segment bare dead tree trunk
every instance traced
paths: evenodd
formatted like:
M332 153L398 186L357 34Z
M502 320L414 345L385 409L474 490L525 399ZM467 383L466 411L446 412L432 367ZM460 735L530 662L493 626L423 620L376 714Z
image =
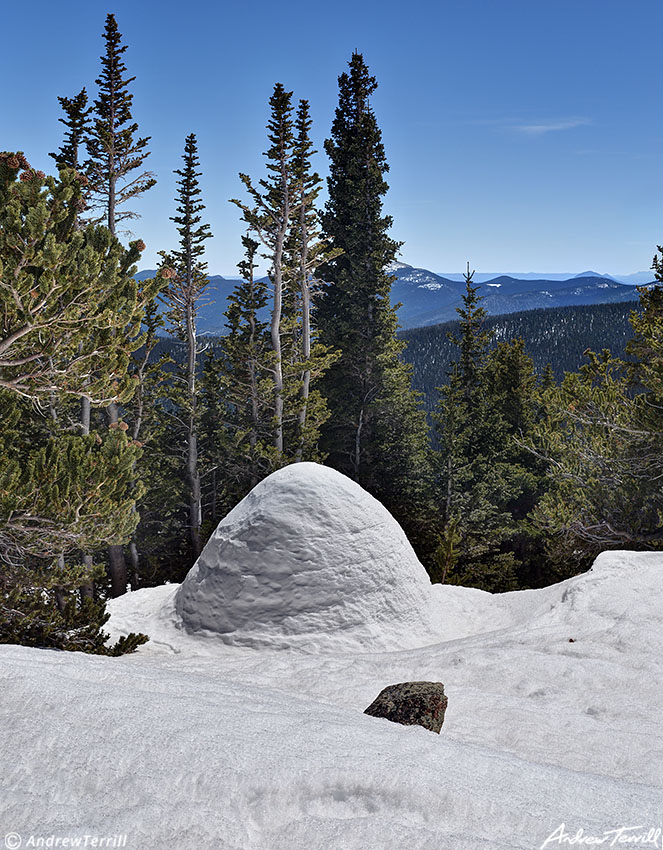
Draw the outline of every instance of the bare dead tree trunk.
M271 336L272 348L275 354L275 361L273 370L274 382L274 415L275 419L274 446L279 452L283 452L283 374L281 340L280 331L282 310L283 279L281 266L285 233L281 231L277 237L277 247L274 258L274 300L271 323Z
M91 412L90 400L85 397L81 397L80 404L80 417L79 422L81 429L82 436L88 436L90 432ZM85 599L94 599L94 582L91 580L82 585L79 590L80 592L81 602ZM86 568L86 572L90 572L93 565L93 558L91 554L83 553L82 558L83 564Z
M274 397L275 419L274 446L279 452L283 452L283 372L281 338L281 328L283 289L283 255L291 211L290 206L290 195L288 167L286 150L282 148L281 153L280 167L282 203L279 213L279 226L275 236L275 247L273 260L274 292L274 303L270 330L271 334L272 347L275 354L274 377Z
M353 461L353 479L358 482L359 479L359 474L361 459L361 439L364 422L364 407L362 407L359 413L359 417L355 434L355 447Z
M66 603L66 594L61 587L55 587L55 600L58 611L62 614L64 611ZM64 572L65 568L65 556L61 552L57 557L57 561L58 567L61 572Z
M249 374L251 409L251 429L249 435L249 442L251 453L251 475L250 482L252 488L258 483L259 478L255 460L255 452L258 441L258 435L260 408L258 389L257 371L255 358L252 354L249 364ZM250 331L249 342L250 351L253 352L256 339L256 318L254 313L249 318ZM253 287L253 269L251 269L251 284Z
M127 571L123 545L119 544L109 544L107 549L109 564L109 574L111 582L111 596L114 598L126 593L127 583ZM107 412L110 424L117 424L119 420L118 404L112 403L107 407Z
M201 532L202 514L201 483L198 468L197 427L196 371L197 345L195 321L193 268L191 261L191 246L187 244L186 318L187 358L187 384L188 406L186 468L189 485L189 515L190 537L194 558L197 559L201 551Z
M311 349L310 310L311 295L308 268L308 246L309 238L306 215L307 211L305 192L303 186L300 198L300 267L299 271L302 302L302 359L305 364L309 364ZM311 377L311 372L309 368L305 368L302 375L301 398L301 403L298 415L298 444L296 452L296 462L302 462L305 439L305 429Z
M88 599L94 599L94 582L91 580L82 585L79 589L81 601ZM82 557L83 563L88 573L90 572L93 566L93 555L84 553Z
M88 436L90 432L91 410L90 400L86 397L82 397L81 400L80 419L81 433L84 436Z

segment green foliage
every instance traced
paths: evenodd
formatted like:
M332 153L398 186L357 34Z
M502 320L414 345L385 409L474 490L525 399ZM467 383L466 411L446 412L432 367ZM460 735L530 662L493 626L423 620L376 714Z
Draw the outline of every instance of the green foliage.
M55 592L44 588L44 579L32 575L32 583L8 588L0 586L0 644L9 644L83 652L102 655L117 656L132 652L149 639L146 635L131 633L110 646L106 645L109 635L102 630L110 615L105 612L105 603L86 598L79 600L72 592L59 610Z
M87 106L88 100L86 89L84 87L74 98L57 97L66 117L58 119L67 129L63 143L58 152L49 154L54 160L59 170L66 167L79 171L81 167L79 154L86 140L89 124L89 117L90 111Z
M567 374L560 387L545 392L545 417L536 430L533 448L548 462L551 487L535 512L535 519L561 575L586 567L597 552L612 548L659 549L663 541L663 440L663 289L656 287L639 289L641 310L632 312L630 320L634 334L626 347L627 361L614 357L606 348L599 354L587 350L588 361L577 374ZM663 263L656 255L652 265L657 280L663 283Z
M140 455L140 449L119 426L106 431L103 437L97 431L85 436L62 433L50 434L42 424L40 439L31 445L20 438L18 428L25 429L31 411L13 395L4 390L0 396L3 426L0 432L0 456L4 460L0 472L0 557L12 563L21 563L26 557L51 558L57 553L66 554L80 549L93 550L105 543L125 543L135 528L138 518L134 511L135 501L142 493L140 486L134 487L130 469Z
M448 384L440 389L441 399L435 419L439 439L438 470L438 494L443 528L436 554L437 568L433 577L440 579L440 558L446 557L446 580L493 591L512 590L527 579L527 562L532 546L529 534L519 524L527 517L540 495L544 467L519 443L534 427L539 404L533 363L525 353L522 340L501 343L490 352L491 334L485 327L486 315L468 267L458 332L451 337L458 350L458 359L453 365ZM453 542L453 559L447 553L450 538Z
M589 352L589 361L578 374L568 374L558 389L549 390L545 398L547 417L536 429L534 446L549 464L551 487L535 511L534 518L548 540L547 548L560 567L571 573L587 566L601 550L613 548L658 548L663 540L662 520L663 502L660 480L663 475L663 428L652 420L654 397L647 391L635 394L631 391L625 363L613 358L607 350L600 355ZM646 373L650 367L647 362L642 369Z
M78 174L65 168L58 179L33 171L22 154L1 153L0 162L0 386L27 397L42 398L55 392L87 397L95 404L107 404L112 400L129 398L134 389L127 371L130 352L141 345L140 324L145 303L152 294L133 279L135 264L144 246L139 240L125 250L106 228L90 226L79 230L75 223L82 204L82 182Z
M499 342L523 337L528 355L532 358L537 372L542 375L549 365L548 380L560 382L566 372L576 371L583 365L585 349L599 350L608 346L616 356L623 356L629 339L634 335L629 319L634 305L630 302L531 310L502 316L487 316L484 327L492 334L491 349ZM413 368L413 386L424 395L426 409L432 413L440 397L436 388L445 383L453 361L457 358L457 348L450 337L458 334L459 321L455 321L400 332L398 337L408 343L401 356Z
M326 402L316 385L338 354L319 342L315 318L316 300L318 293L317 268L336 254L320 236L319 217L315 207L321 178L310 168L313 149L309 134L311 125L308 102L301 100L293 121L292 93L277 83L270 99L270 116L268 124L267 177L256 184L245 174L239 175L251 198L251 205L235 199L253 236L243 239L248 259L239 267L244 279L231 299L227 314L230 333L224 340L224 352L219 363L220 387L225 390L231 420L226 443L235 448L232 477L255 482L262 476L291 461L322 459L318 447L320 427L328 417ZM257 311L266 305L269 293L254 278L254 259L260 246L270 263L269 276L273 297L270 326L258 321ZM264 424L268 422L271 431L270 446Z
M86 139L88 158L85 164L85 171L90 183L92 206L102 210L97 221L106 220L109 229L115 234L116 224L124 220L138 218L137 212L125 209L118 211L117 207L144 193L157 183L151 171L144 171L134 177L133 172L142 166L149 153L146 149L150 137L135 138L139 126L132 117L132 95L128 88L136 77L126 77L127 70L122 57L128 46L121 44L122 37L113 14L108 14L104 31L105 53L101 57L101 76L95 81L100 90L91 110L92 120Z
M315 313L322 343L341 352L320 383L320 390L327 399L331 416L323 426L321 445L330 465L350 476L383 501L406 527L412 519L412 513L421 514L422 488L426 478L427 440L425 420L417 397L410 388L411 372L399 357L404 346L396 337L397 313L390 303L392 277L387 270L400 245L388 235L393 220L382 213L382 198L388 187L384 177L388 169L380 132L369 100L378 85L370 75L361 54L354 53L347 72L339 77L339 104L325 149L330 159L329 196L322 219L324 235L338 252L320 271L325 285Z
M203 427L207 447L213 463L223 473L214 479L214 516L231 507L262 479L281 464L272 442L273 379L272 372L274 356L270 343L267 323L260 320L258 313L266 306L268 298L267 283L255 279L257 241L244 235L245 258L238 266L242 279L229 297L226 314L228 333L222 340L216 355L207 358L203 375L203 389L205 404Z

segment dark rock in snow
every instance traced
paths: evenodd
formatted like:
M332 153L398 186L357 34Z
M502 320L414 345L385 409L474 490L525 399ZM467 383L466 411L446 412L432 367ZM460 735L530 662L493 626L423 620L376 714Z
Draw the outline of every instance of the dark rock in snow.
M427 682L409 682L392 685L383 689L371 705L363 713L376 717L381 717L405 725L420 725L429 730L439 734L443 723L448 701L444 693L444 685L440 682Z

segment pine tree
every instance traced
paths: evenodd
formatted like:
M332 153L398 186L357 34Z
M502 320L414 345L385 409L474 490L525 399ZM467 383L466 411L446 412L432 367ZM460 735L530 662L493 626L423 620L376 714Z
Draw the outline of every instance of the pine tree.
M136 176L132 173L141 168L149 153L146 148L151 137L137 138L138 124L133 121L132 110L133 95L128 90L135 77L126 78L126 67L121 57L128 47L123 45L114 15L108 13L103 36L106 48L101 60L102 68L100 77L95 81L100 90L92 108L92 121L86 141L89 158L85 165L92 195L92 205L101 210L98 221L105 220L110 231L115 235L117 223L139 217L133 210L117 209L156 184L152 171L142 171Z
M600 354L586 350L587 362L577 373L567 373L559 387L551 387L544 395L545 418L538 424L532 443L532 450L548 464L550 487L535 510L535 522L548 541L547 548L559 575L563 577L586 568L600 551L613 548L656 549L663 545L663 424L661 412L663 405L663 288L640 289L640 310L631 313L634 336L627 346L628 362L615 357L605 348ZM658 273L659 262L655 256L653 268Z
M311 123L307 101L300 101L295 124L292 115L292 94L277 83L270 99L270 118L268 124L267 179L260 180L257 187L246 174L239 175L253 201L251 206L238 200L232 201L242 209L244 219L262 247L270 264L269 275L273 293L270 329L272 359L270 367L273 385L273 442L272 464L274 468L292 460L318 459L318 429L327 416L325 402L313 386L336 356L329 348L318 344L312 315L317 286L316 271L333 254L319 235L318 215L315 208L320 179L311 169L312 145L309 134Z
M339 253L319 272L326 283L316 311L321 343L342 353L320 383L322 395L326 397L331 415L323 428L321 444L330 465L353 478L388 505L402 522L421 498L428 443L426 423L410 384L411 372L399 357L404 345L395 337L398 324L396 311L390 304L392 277L388 270L400 246L388 234L393 219L382 214L382 199L388 187L384 176L388 169L380 132L369 100L378 85L369 72L360 53L353 54L348 71L339 77L339 104L325 150L330 158L329 197L322 220L324 235Z
M45 416L14 393L4 390L0 392L0 455L3 459L0 481L0 553L4 568L0 571L0 641L99 652L107 636L99 632L106 619L102 604L76 591L99 577L99 567L79 559L79 550L94 552L110 540L129 535L135 524L134 498L141 493L132 491L127 471L140 451L121 428L85 436L68 434L63 425Z
M172 217L180 237L180 248L163 257L162 277L170 276L170 283L164 294L169 308L169 317L174 326L176 335L185 343L187 355L183 384L184 394L182 417L185 424L185 437L186 477L188 485L189 523L191 544L194 558L198 557L202 548L201 537L202 510L200 474L198 456L198 435L199 419L196 375L199 350L196 327L198 304L208 284L207 265L202 259L204 252L204 241L212 236L209 225L201 223L202 218L200 214L205 207L201 200L199 161L195 133L186 137L183 157L184 167L175 171L178 176L177 215Z
M206 359L203 375L205 440L214 465L222 471L223 481L213 478L211 485L212 517L215 522L220 513L229 510L263 478L280 465L280 458L273 445L273 387L272 368L274 359L268 325L262 317L268 302L267 281L255 277L258 242L246 235L242 239L246 258L238 264L241 280L229 297L225 315L227 332L222 339L217 354Z
M67 129L63 143L58 152L49 154L55 161L58 168L69 167L77 171L81 169L80 153L85 145L89 126L89 111L87 107L88 99L86 89L84 88L74 98L57 97L66 117L58 119Z
M134 386L126 371L130 355L141 343L140 325L145 304L153 295L148 286L140 286L133 278L135 264L144 246L139 240L125 250L106 228L89 226L79 230L76 223L82 202L81 176L66 168L57 180L32 169L21 153L0 153L0 304L3 312L0 327L0 386L28 398L45 400L54 393L89 398L95 406L130 398Z
M287 92L279 82L275 87L269 102L270 118L267 126L270 145L266 153L268 177L260 181L256 188L248 175L239 174L253 202L252 207L238 200L232 199L243 211L244 220L257 235L267 251L265 255L270 263L269 275L273 290L273 303L270 330L274 361L272 366L274 390L274 426L273 443L278 453L282 453L284 448L283 420L284 396L282 333L283 302L285 286L284 264L287 238L296 201L294 197L292 152L293 145L292 92Z
M128 47L122 44L114 14L107 14L103 36L106 48L101 60L101 76L95 81L100 90L91 110L92 120L86 140L88 158L84 166L89 183L88 204L101 212L95 221L106 221L108 229L115 236L118 222L139 217L134 211L117 208L145 192L156 183L152 172L144 171L133 177L133 172L141 168L149 153L146 149L149 137L135 139L139 125L133 121L132 110L133 95L128 90L135 77L126 78L126 67L121 57ZM112 545L108 549L111 573L116 576L113 583L119 587L126 579L126 565L122 548ZM119 423L119 412L116 404L112 401L106 410L111 423Z
M296 461L319 459L318 445L321 427L328 418L329 412L325 400L317 389L312 389L340 354L319 343L315 313L322 285L317 276L320 267L338 255L339 251L331 248L321 237L320 218L316 205L322 182L318 174L312 170L311 159L315 152L310 136L311 122L308 101L300 100L296 114L293 153L294 200L293 217L287 244L289 279L285 282L289 293L290 311L284 310L293 331L289 370L285 377L286 384L295 388L296 393L287 407L293 409L288 417L293 427L287 447L289 456Z
M508 457L509 431L497 393L491 393L487 376L487 365L491 334L485 330L486 312L482 305L468 265L463 306L457 309L460 317L459 333L450 337L458 348L458 358L453 364L448 385L440 389L440 402L434 419L439 433L438 475L439 501L443 505L444 539L452 533L458 536L456 559L446 580L489 590L511 590L517 586L516 561L506 542L515 529L507 506L513 497L515 484Z

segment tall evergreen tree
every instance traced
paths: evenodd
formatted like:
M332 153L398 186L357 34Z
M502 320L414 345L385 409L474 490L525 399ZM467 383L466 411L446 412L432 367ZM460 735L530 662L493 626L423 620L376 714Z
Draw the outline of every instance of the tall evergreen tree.
M178 175L177 214L170 219L175 222L180 238L180 248L164 256L162 275L170 277L170 283L164 294L170 308L169 317L174 325L176 335L185 343L187 355L183 383L183 418L185 425L186 478L188 485L189 524L191 544L194 558L199 556L202 546L201 540L202 508L200 475L198 457L198 438L199 416L196 377L199 348L196 325L198 303L208 284L207 265L202 259L204 252L204 241L212 236L209 224L202 223L201 212L205 207L201 200L199 161L195 134L191 134L185 139L184 166L174 172Z
M152 171L142 171L134 176L134 172L141 168L150 152L146 150L150 137L136 138L138 124L133 121L132 110L133 95L128 90L135 77L126 77L127 70L122 57L128 46L123 45L114 14L108 14L103 35L106 47L105 52L101 57L101 76L95 81L100 90L92 108L92 122L86 141L89 158L85 164L92 195L92 205L102 211L97 221L105 220L110 231L115 235L118 222L139 217L135 211L119 208L156 184Z
M442 506L445 529L439 551L443 553L448 549L450 537L454 539L453 573L446 576L449 580L490 590L513 590L518 584L519 555L525 544L517 536L516 519L522 519L532 507L530 498L537 484L527 466L533 459L515 442L522 429L531 429L534 419L536 378L532 361L524 354L522 342L504 343L489 353L492 334L485 329L486 314L468 265L458 333L450 336L458 348L458 358L453 364L448 384L440 389L441 399L435 419L439 435L438 475L439 499Z
M287 92L281 83L277 83L269 100L270 116L267 127L270 146L266 152L268 177L260 181L258 189L247 174L239 174L253 202L253 207L238 200L233 200L243 211L244 219L265 246L270 264L269 274L273 290L273 303L270 330L274 361L272 366L274 390L274 425L273 444L278 453L282 453L284 448L284 391L282 337L283 304L286 274L284 274L286 243L295 204L293 180L293 137L292 92Z
M114 14L107 14L103 36L106 49L101 58L101 76L95 81L98 87L98 95L91 110L92 120L86 140L88 158L85 164L86 175L89 181L88 205L100 211L96 221L105 221L110 232L115 236L118 222L139 217L135 211L119 208L157 183L151 171L140 171L135 177L133 173L141 168L149 153L146 149L150 137L136 138L138 124L133 121L132 110L133 97L128 88L136 77L126 77L127 70L122 57L128 46L123 45ZM126 565L122 548L112 544L108 549L111 573L115 576L114 583L119 587L126 578ZM117 404L111 403L107 409L109 421L116 424L120 419Z
M57 120L66 127L63 143L58 152L49 154L55 161L58 168L69 167L79 171L81 167L80 155L85 145L89 124L88 96L85 87L74 98L57 97L65 116Z
M324 234L339 253L320 270L326 285L316 311L321 343L342 352L321 382L321 392L327 399L331 415L323 429L322 447L328 454L328 464L353 477L399 514L398 505L411 504L422 480L427 448L427 431L424 416L410 387L410 369L398 357L404 345L396 339L397 315L389 300L393 278L388 271L400 245L388 235L392 219L382 213L382 199L388 188L384 175L388 170L381 134L369 100L378 85L368 71L361 54L354 53L348 71L339 77L339 104L325 150L330 158L329 197L322 220Z
M222 339L218 352L207 357L203 371L204 413L204 437L213 466L222 471L222 480L213 474L210 484L211 515L214 523L221 512L229 510L281 462L273 445L273 386L272 367L274 359L268 325L262 317L268 302L268 286L265 280L256 278L256 258L259 242L245 235L242 239L246 258L237 265L242 279L229 296L226 317L227 332Z
M239 175L253 201L250 205L237 200L232 201L242 209L244 219L262 247L270 265L268 273L273 293L270 329L272 359L270 367L273 384L273 465L277 466L293 460L318 458L318 431L327 414L323 399L312 386L326 370L334 356L328 347L318 344L312 319L316 269L331 255L319 234L318 216L315 207L320 179L311 169L312 145L309 134L311 123L307 101L300 101L295 124L293 119L292 92L287 92L281 84L276 84L269 102L268 138L270 145L266 153L268 177L255 184L246 174Z
M292 333L289 369L285 381L297 391L289 399L290 438L288 444L288 456L296 461L319 459L318 445L321 427L330 415L325 401L316 386L317 382L338 357L338 353L320 343L316 319L316 309L321 289L318 270L340 253L321 238L320 216L316 206L322 182L318 174L312 168L311 159L316 152L310 137L311 121L308 101L300 100L296 114L293 153L294 200L292 221L287 244L288 288L290 313L285 311Z

